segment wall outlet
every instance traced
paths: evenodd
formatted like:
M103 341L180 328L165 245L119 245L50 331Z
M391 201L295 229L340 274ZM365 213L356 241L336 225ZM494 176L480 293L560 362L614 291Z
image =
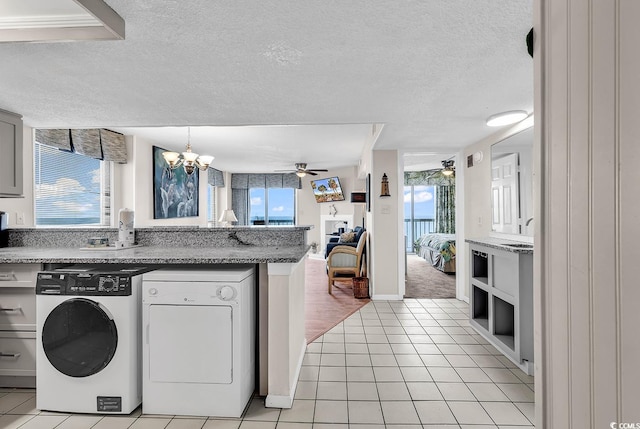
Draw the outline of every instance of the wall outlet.
M25 223L25 217L23 212L16 212L16 225L24 225Z

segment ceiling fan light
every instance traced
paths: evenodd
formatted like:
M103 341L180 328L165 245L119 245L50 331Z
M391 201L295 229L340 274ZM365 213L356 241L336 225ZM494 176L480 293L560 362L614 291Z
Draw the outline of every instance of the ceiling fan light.
M302 178L306 176L306 172L302 171L298 171L295 173L298 177Z
M523 110L514 110L500 113L493 115L486 119L486 123L488 126L495 127L503 126L513 124L521 121L528 116L527 112Z
M446 176L450 176L454 174L454 169L451 167L446 167L446 168L442 170L442 174Z

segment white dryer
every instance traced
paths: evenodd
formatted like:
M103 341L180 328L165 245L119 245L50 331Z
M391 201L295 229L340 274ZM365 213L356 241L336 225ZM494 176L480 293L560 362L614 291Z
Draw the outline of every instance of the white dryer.
M253 265L213 265L205 267L185 267L177 269L161 269L143 275L143 412L149 414L192 415L239 417L252 396L255 385L255 362L256 286Z
M36 404L39 409L52 411L67 412L117 414L130 414L141 402L141 296L142 270L123 267L94 267L88 268L79 266L67 269L38 273L36 287Z

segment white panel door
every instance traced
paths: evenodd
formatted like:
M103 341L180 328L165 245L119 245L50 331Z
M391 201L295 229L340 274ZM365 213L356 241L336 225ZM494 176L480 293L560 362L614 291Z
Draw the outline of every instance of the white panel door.
M233 353L232 310L231 306L162 305L151 305L149 309L148 339L149 345L149 378L155 382L210 383L228 384L232 382L232 361Z
M491 191L492 199L492 229L497 232L517 234L520 232L519 195L518 166L518 153L513 153L492 161L492 187Z

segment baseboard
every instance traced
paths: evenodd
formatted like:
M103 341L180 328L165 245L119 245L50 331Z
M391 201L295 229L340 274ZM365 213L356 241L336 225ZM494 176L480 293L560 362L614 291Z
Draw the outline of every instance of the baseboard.
M36 388L36 376L0 376L0 387L15 388Z
M265 399L265 406L271 408L283 408L287 409L292 408L296 389L301 369L307 346L306 337L303 341L302 348L296 368L295 374L289 390L291 394L287 395L278 395L268 394Z
M372 295L371 298L373 300L379 300L398 301L402 301L403 297L400 295Z

